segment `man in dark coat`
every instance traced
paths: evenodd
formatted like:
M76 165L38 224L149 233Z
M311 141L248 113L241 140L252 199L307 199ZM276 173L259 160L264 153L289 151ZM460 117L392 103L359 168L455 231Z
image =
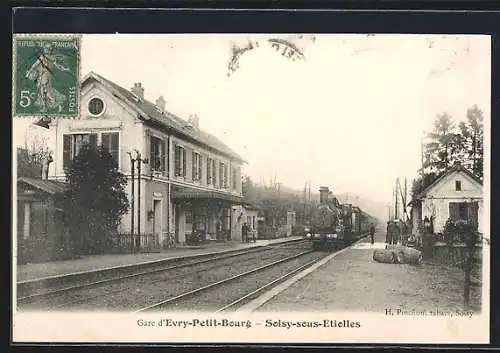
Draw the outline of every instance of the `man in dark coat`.
M390 221L387 222L386 237L386 243L390 245L392 242L392 233L393 231L392 222Z
M371 242L372 246L374 244L374 240L375 228L373 224L371 224L370 229Z
M242 228L242 240L243 242L247 242L248 241L247 237L248 239L248 227L246 223L243 223Z
M400 222L394 222L393 226L392 241L393 245L396 245L399 241L401 233L400 228Z

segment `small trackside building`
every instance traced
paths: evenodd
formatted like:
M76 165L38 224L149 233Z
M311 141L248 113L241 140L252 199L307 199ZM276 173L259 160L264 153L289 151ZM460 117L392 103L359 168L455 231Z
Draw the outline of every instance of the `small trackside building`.
M408 206L411 206L412 229L412 233L417 236L421 236L420 232L423 222L426 217L430 220L433 227L434 233L438 234L443 232L446 221L450 218L456 220L466 220L471 221L476 224L479 232L484 233L483 210L483 185L482 181L462 166L461 164L457 163L440 177L414 197Z
M165 243L169 235L179 243L184 243L195 232L202 233L206 239L221 240L231 239L231 230L235 229L233 207L243 204L242 193L241 169L244 159L214 136L200 129L198 116L192 116L186 121L167 111L165 100L160 96L154 104L144 98L144 87L138 82L129 90L91 71L82 81L80 116L76 119L54 119L48 125L50 133L49 147L54 151L54 159L49 168L49 180L65 181L65 170L85 142L106 147L115 159L120 171L128 177L127 191L128 199L132 201L131 160L139 152L145 162L141 164L141 176L135 169L135 202L134 233L137 234L139 225L141 234L158 234L161 245ZM122 219L118 232L131 233L131 210ZM140 179L140 199L136 196Z
M20 177L17 181L17 263L38 262L49 261L54 259L63 258L67 236L66 230L64 226L64 212L61 206L62 198L65 188L65 184L40 178Z

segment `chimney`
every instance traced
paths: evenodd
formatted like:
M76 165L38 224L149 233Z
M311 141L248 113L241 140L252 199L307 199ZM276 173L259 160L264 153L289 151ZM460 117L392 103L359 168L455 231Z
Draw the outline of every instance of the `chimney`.
M144 88L143 88L141 83L140 82L138 83L134 83L134 85L131 89L132 94L133 93L141 99L144 99Z
M156 105L159 109L160 111L164 112L165 108L166 101L165 101L163 96L160 96L156 101Z
M42 174L41 176L43 180L47 180L48 179L49 167L50 163L54 162L53 161L53 159L51 155L50 155L42 161Z
M320 194L320 202L321 204L325 204L328 202L329 188L325 186L321 186L319 190Z
M199 118L195 113L194 115L190 115L189 120L188 118L188 123L194 127L194 128L198 129L199 127Z

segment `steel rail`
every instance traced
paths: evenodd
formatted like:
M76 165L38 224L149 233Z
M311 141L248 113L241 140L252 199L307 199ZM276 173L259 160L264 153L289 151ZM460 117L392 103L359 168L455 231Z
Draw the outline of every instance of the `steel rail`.
M124 275L87 283L78 284L66 287L28 295L17 299L17 304L22 304L34 300L54 295L62 294L70 291L84 288L88 288L99 285L118 281L141 276L188 267L206 263L214 262L235 257L242 256L256 252L265 251L269 251L278 248L286 248L280 244L276 246L268 245L257 248L253 248L249 250L243 250L240 252L219 256L215 255L207 259L187 263L178 265L160 268ZM63 307L67 305L57 306L59 307ZM77 302L84 300L85 299L81 299ZM74 303L72 302L68 304Z
M274 280L255 290L248 294L217 310L216 313L222 312L234 307L241 303L250 298L272 286L281 282L286 279L307 268L322 260L324 258L319 258L311 261L303 265L302 265L297 268Z
M134 313L137 313L146 311L166 304L170 304L186 298L211 288L213 288L229 282L249 275L277 265L314 252L315 251L309 250L283 259L281 259L273 262L262 266L230 277L187 292L167 299L161 301L140 309L135 311Z

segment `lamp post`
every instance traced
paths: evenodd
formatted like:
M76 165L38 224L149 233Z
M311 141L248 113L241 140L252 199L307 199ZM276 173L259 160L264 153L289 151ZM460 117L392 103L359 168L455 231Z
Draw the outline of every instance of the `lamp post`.
M131 169L131 232L131 246L133 251L140 248L140 241L141 227L140 223L141 191L141 163L148 163L148 159L143 159L140 152L135 148L132 152L126 152L130 155ZM138 186L137 190L138 194L137 197L139 204L137 210L137 237L136 237L134 224L135 222L135 168L137 162L137 167L138 175L137 173Z
M132 157L132 152L127 152L130 158L131 166L131 232L130 230L131 236L131 246L132 252L134 249L134 230L135 232L134 224L134 220L135 203L134 196L135 192L134 188L135 178L135 161L137 160Z
M141 153L137 150L135 150L137 157L136 156L137 165L138 177L137 175L138 183L138 193L137 198L138 196L139 206L137 212L137 220L138 236L136 242L136 248L139 248L140 246L141 225L140 220L141 210L140 212L141 198L141 163L147 164L148 163L148 159L144 158L141 157Z

